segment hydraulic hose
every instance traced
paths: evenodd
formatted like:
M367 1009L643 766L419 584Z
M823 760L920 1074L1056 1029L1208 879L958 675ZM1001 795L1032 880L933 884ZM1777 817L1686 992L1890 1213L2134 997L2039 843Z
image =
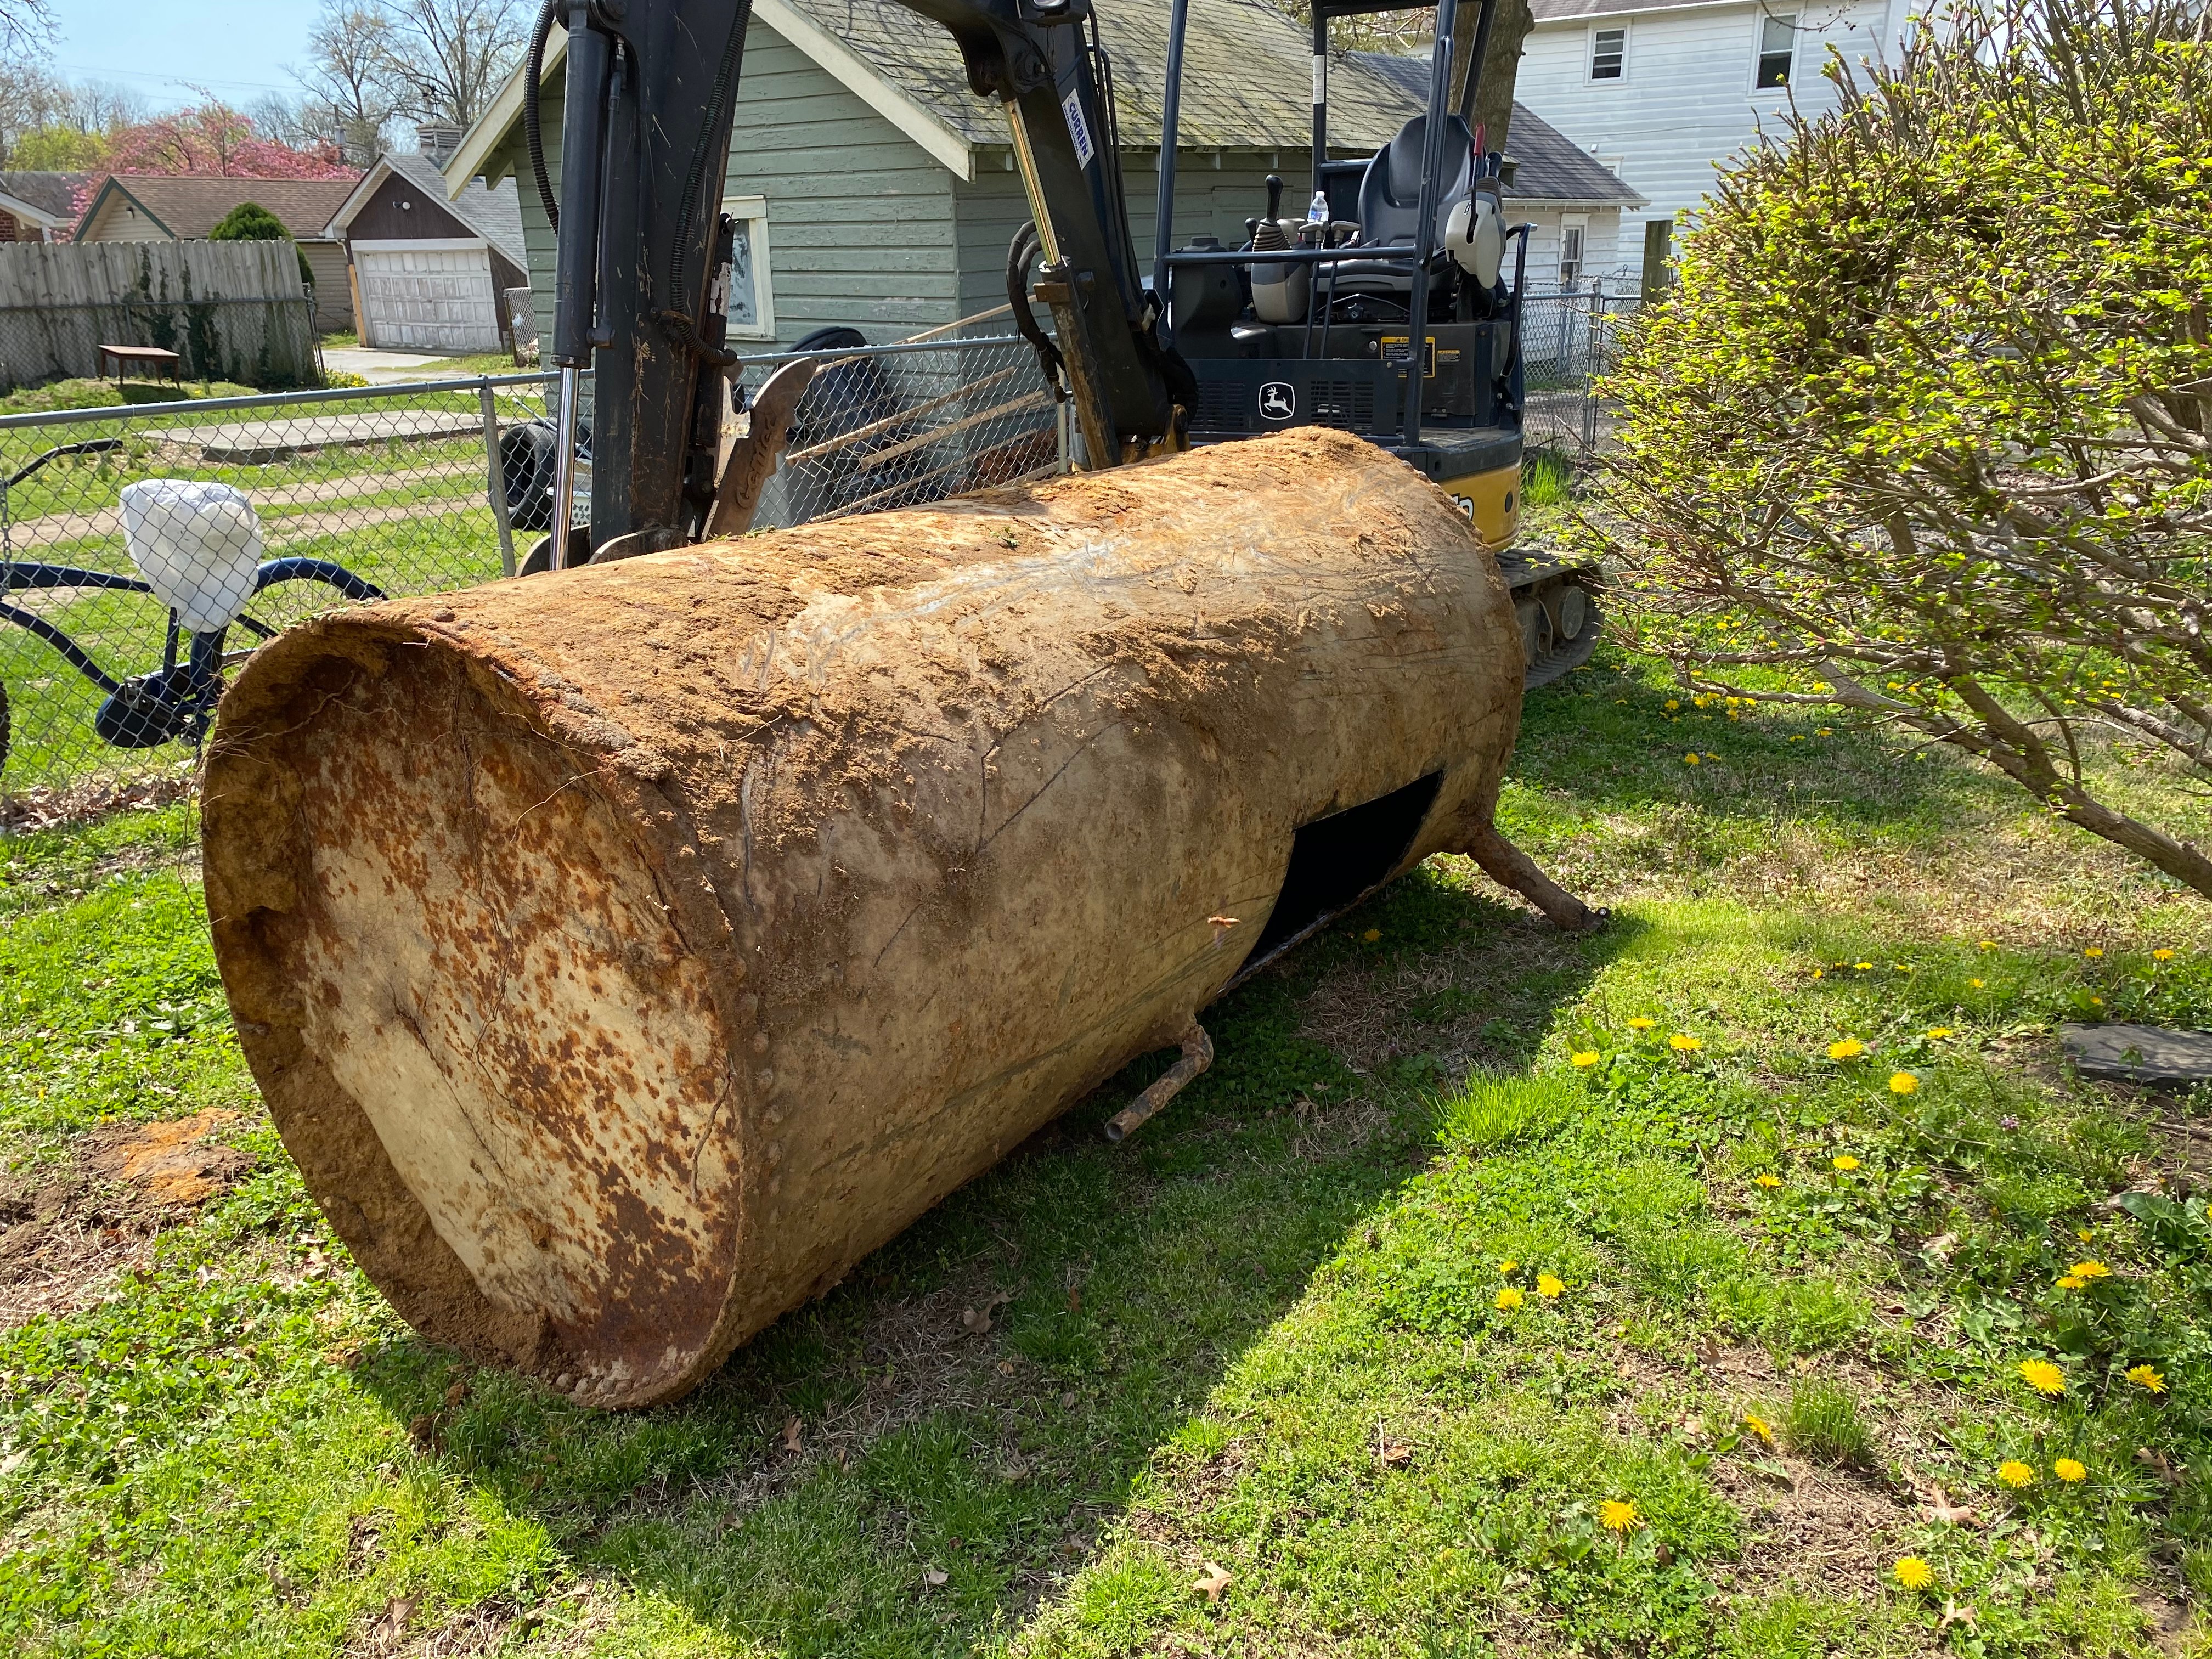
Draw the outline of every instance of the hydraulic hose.
M1027 289L1029 268L1042 246L1036 225L1033 221L1025 222L1016 233L1010 245L1006 272L1007 296L1017 331L1033 348L1055 401L1065 403L1070 395L1066 383L1064 359L1054 342L1045 334L1033 314Z
M539 108L544 53L560 0L543 0L530 37L526 64L524 122L526 149L537 191L550 229L557 233L559 227L559 209L552 191L544 157Z

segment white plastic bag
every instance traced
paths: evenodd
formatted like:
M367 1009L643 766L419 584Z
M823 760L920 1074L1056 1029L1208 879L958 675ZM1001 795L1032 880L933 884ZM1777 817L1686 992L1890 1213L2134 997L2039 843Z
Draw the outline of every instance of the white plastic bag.
M252 598L263 548L260 526L249 498L228 483L152 478L128 484L120 492L126 548L142 575L161 599L178 613L182 628L191 634L215 631L234 621Z

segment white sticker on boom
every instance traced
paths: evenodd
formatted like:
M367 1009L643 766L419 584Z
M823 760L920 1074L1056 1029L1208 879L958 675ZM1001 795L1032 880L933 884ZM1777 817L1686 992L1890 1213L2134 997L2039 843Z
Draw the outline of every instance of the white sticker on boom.
M1080 167L1086 168L1091 164L1095 152L1093 144L1082 109L1079 88L1069 92L1062 101L1062 110Z

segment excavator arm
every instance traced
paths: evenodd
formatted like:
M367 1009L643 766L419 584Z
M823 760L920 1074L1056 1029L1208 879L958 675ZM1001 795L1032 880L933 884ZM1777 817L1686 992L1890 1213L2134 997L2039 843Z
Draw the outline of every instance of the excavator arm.
M726 348L724 316L732 260L731 228L720 213L750 0L545 0L532 36L525 109L532 170L558 234L551 359L561 381L556 501L571 500L580 374L594 371L591 533L550 551L553 567L698 539L714 514L720 419L738 360ZM1000 101L1032 211L1039 264L1032 293L1051 308L1066 385L1091 465L1105 465L1181 445L1190 377L1155 333L1157 302L1140 276L1124 195L1109 65L1098 45L1089 0L902 0L954 37L975 93ZM548 32L558 21L568 33L559 193L555 201L537 124L537 82Z

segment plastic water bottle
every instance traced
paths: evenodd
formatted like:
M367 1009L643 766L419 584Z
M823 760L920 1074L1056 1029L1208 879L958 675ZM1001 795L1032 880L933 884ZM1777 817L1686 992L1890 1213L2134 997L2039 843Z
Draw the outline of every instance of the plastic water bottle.
M1325 191L1317 191L1314 195L1309 209L1307 221L1308 224L1327 224L1331 219L1328 200Z

